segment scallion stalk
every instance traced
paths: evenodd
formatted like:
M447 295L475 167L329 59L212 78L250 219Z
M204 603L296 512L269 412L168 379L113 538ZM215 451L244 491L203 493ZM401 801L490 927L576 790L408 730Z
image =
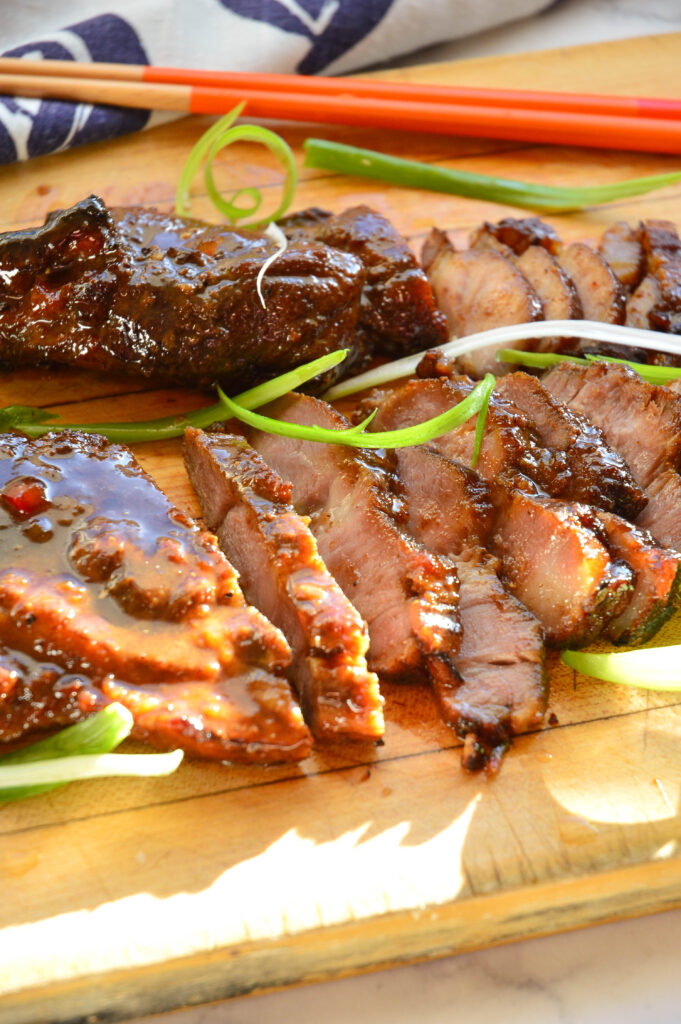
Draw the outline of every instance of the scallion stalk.
M76 430L103 435L113 442L126 444L162 440L182 436L188 426L202 428L231 415L221 398L217 403L193 412L150 420L121 423L112 422L80 424L53 424L54 414L29 406L10 406L0 409L0 432L9 429L19 430L32 437L39 437L51 431L64 430ZM235 399L243 408L252 409L270 402L341 363L347 357L348 349L340 349L304 364L242 393Z
M600 186L572 187L550 186L490 176L432 165L316 138L308 138L303 144L306 166L335 171L343 174L376 179L400 186L448 193L546 212L567 212L646 193L681 180L681 171L642 177Z
M367 419L358 426L343 430L335 430L312 425L297 424L266 417L246 409L220 392L222 400L228 408L231 415L254 428L281 436L323 443L347 445L354 447L380 449L404 447L422 444L455 428L486 407L496 379L489 373L477 384L466 398L442 414L416 425L391 431L377 432L366 432ZM476 453L480 449L476 439Z
M562 659L565 664L581 673L601 680L643 689L658 690L681 691L681 645L671 645L670 646L613 653L595 653L567 650L562 652Z
M437 347L447 358L453 360L459 356L475 351L488 348L494 352L516 342L522 342L528 339L568 336L678 354L678 343L673 341L669 334L586 320L554 320L504 326L454 339ZM393 362L387 363L335 385L324 394L326 400L333 401L413 374L426 352L422 351ZM547 353L537 355L547 355L556 360L556 354Z

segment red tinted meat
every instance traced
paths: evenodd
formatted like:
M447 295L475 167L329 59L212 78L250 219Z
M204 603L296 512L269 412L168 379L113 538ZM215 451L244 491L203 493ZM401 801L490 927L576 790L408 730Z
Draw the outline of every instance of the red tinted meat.
M573 243L561 252L559 259L562 267L569 276L575 286L582 310L585 319L615 323L625 323L626 296L622 285L614 272L600 253L584 243Z
M649 532L658 543L681 551L681 476L674 470L667 470L656 477L646 490L647 505L636 521L638 527Z
M627 290L631 291L637 287L644 272L644 257L643 248L637 234L626 222L618 221L605 231L600 241L599 249L603 257Z
M322 563L312 532L290 505L291 488L271 470L241 436L209 434L190 428L185 435L185 460L209 529L216 533L221 547L238 570L245 595L281 629L294 651L292 677L300 697L306 720L317 737L379 738L383 732L382 702L376 676L368 671L365 656L368 645L367 627Z
M668 469L676 469L681 461L681 397L667 388L649 384L628 368L620 365L599 363L589 367L567 364L558 365L542 378L543 385L557 398L598 426L609 445L622 456L640 487L647 488L654 478Z
M552 490L552 495L575 501L588 503L608 511L616 511L633 519L645 505L645 498L621 456L608 446L601 431L588 420L555 398L539 380L524 372L515 372L499 380L496 387L496 393L508 399L530 418L540 440L547 448L565 452L569 471L564 488L560 491Z
M654 635L673 613L678 604L681 581L681 553L656 545L651 536L617 516L604 512L598 512L597 517L605 532L605 543L613 556L621 558L635 571L634 591L631 601L621 614L609 622L606 631L607 636L617 643L634 645L643 643Z
M334 249L350 254L361 262L366 274L360 305L358 327L363 346L367 351L397 356L441 344L448 338L445 318L435 305L433 294L425 275L408 245L385 217L365 206L357 206L334 216L318 210L304 211L282 221L281 226L289 237L295 240L312 239Z
M474 249L458 252L444 241L440 232L427 243L424 252L428 277L438 305L446 315L450 331L456 336L460 337L504 325L524 323L542 318L542 311L540 302L524 275L500 253L488 248ZM459 364L462 371L474 377L482 377L485 372L504 373L504 365L495 361L493 347L475 351L460 357Z
M405 492L409 515L407 524L412 535L435 553L454 557L460 582L460 610L463 633L461 648L452 658L460 679L434 677L434 688L443 717L464 739L464 765L471 770L485 766L494 768L513 734L539 723L546 705L543 634L538 620L504 589L498 578L499 563L480 549L490 534L494 514L486 485L473 471L426 446L396 449L397 470Z
M281 633L243 599L235 573L212 538L175 509L122 446L110 445L95 435L66 432L31 441L22 436L5 435L0 446L0 638L15 668L6 678L0 704L0 739L51 723L52 709L44 681L51 673L58 719L82 716L104 697L128 705L135 718L135 734L159 746L178 746L193 754L225 760L266 761L299 759L309 751L310 737L284 674L291 653ZM36 703L21 697L35 680ZM18 699L24 700L24 716L18 710ZM16 666L25 663L18 683ZM27 506L22 491L33 495Z
M453 563L428 553L406 534L397 521L404 516L404 505L395 493L386 466L369 451L291 439L249 430L249 440L281 477L291 481L293 505L300 514L308 515L322 558L348 597L368 623L370 640L368 663L380 675L406 680L428 676L434 659L439 670L452 672L451 657L460 645L460 625L458 619L458 581ZM339 428L348 426L347 420L326 403L304 396L292 395L275 403L268 413L287 421Z
M585 642L599 633L609 618L622 611L632 594L632 571L611 558L604 545L567 505L538 494L538 486L553 494L552 488L565 488L565 467L561 454L543 449L527 417L501 397L492 398L477 470L487 483L496 514L494 530L490 543L492 551L501 557L503 577L512 592L540 619L548 640L556 644ZM470 382L442 380L412 380L384 400L373 426L384 429L408 426L444 411L470 391ZM449 458L469 462L473 448L475 424L470 422L430 442L430 446Z
M479 549L470 549L465 556L456 559L461 589L460 610L463 632L461 648L455 657L455 664L462 680L458 686L450 681L436 682L434 688L443 716L464 738L464 764L470 771L489 765L493 770L512 736L538 726L546 710L547 693L542 630L537 619L502 586L497 574L498 562Z

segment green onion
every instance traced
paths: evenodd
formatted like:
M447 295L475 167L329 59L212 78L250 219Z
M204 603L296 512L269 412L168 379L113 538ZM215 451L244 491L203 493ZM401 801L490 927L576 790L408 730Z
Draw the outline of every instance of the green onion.
M658 690L681 691L681 645L671 645L670 646L647 649L641 649L623 653L595 653L567 650L562 653L562 659L566 665L584 674L606 681L644 689Z
M546 212L566 212L645 193L681 181L681 171L631 179L614 184L582 187L556 187L489 176L426 164L321 139L309 138L303 144L306 153L305 166L335 171L345 174L377 179L399 186L423 189L459 195Z
M447 411L422 423L392 431L365 433L370 417L358 426L343 430L334 430L312 425L295 424L263 416L246 409L220 392L221 398L233 416L257 429L282 436L317 442L340 444L363 448L395 448L422 444L455 428L486 407L496 379L489 373L479 382L465 399Z
M134 721L128 709L117 703L112 703L85 720L64 729L52 736L0 757L0 801L16 800L53 789L62 782L55 779L38 785L29 770L37 764L50 765L61 759L68 759L75 755L97 755L111 753L130 733ZM26 770L26 778L13 783L7 775L9 767Z
M517 349L501 349L495 353L495 358L501 362L537 368L546 368L566 362L589 366L587 358L554 353L544 353L528 352Z
M53 424L54 414L29 406L10 406L0 409L0 432L11 429L17 429L32 437L37 437L51 431L64 430L76 430L101 434L114 443L133 443L162 440L182 436L188 425L201 428L232 415L221 398L218 403L194 412L150 420L124 423ZM341 363L347 357L348 349L340 349L311 361L240 394L236 400L243 408L252 409L270 402Z
M70 782L96 778L121 776L152 777L170 774L178 767L184 757L181 749L165 753L133 755L111 754L77 755L45 761L0 767L0 801L21 799Z
M652 364L645 364L605 355L589 354L583 357L554 353L541 353L527 352L516 349L502 349L496 353L495 358L502 362L537 368L546 368L566 362L588 366L600 362L614 363L619 365L623 365L631 369L649 383L662 385L671 380L681 378L681 368L668 367Z
M605 355L594 355L590 354L586 356L587 362L596 362L600 361L624 365L633 370L650 383L655 384L663 384L669 381L681 378L681 368L654 364L645 364Z
M494 353L506 345L531 339L568 336L674 353L678 353L678 342L674 342L669 334L586 320L555 320L503 326L452 340L437 347L447 358L453 360L459 356L481 349L489 349ZM422 351L393 362L384 364L332 387L324 396L329 402L348 396L371 387L375 387L413 374L426 352ZM555 361L556 354L538 354L549 355Z
M297 183L297 170L293 154L287 143L279 136L270 130L260 126L246 124L233 127L234 122L244 109L245 103L241 103L204 133L192 149L180 175L176 192L176 213L182 217L190 214L189 194L191 185L204 159L204 180L207 193L217 210L233 224L255 215L261 207L263 198L261 191L251 186L238 190L228 200L223 197L215 184L212 167L214 158L222 149L236 141L249 141L263 144L282 162L285 172L282 198L278 207L270 216L249 222L246 226L256 228L282 217L292 202ZM239 200L248 199L248 205L239 205Z

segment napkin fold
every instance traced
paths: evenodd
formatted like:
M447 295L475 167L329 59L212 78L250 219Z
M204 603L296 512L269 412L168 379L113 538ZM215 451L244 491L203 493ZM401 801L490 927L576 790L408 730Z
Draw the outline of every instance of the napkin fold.
M117 0L114 11L107 0L71 0L65 20L63 6L44 0L28 4L23 0L4 0L2 7L3 56L124 63L230 70L341 74L372 66L433 44L469 35L534 13L549 5L550 0L171 0ZM0 97L0 163L10 163L139 130L169 116L147 111L15 97Z

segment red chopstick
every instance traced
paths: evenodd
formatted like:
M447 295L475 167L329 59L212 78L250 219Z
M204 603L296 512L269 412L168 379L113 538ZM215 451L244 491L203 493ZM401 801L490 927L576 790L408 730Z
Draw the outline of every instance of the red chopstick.
M159 69L128 65L78 64L74 62L36 62L5 58L0 59L0 91L9 94L205 114L223 114L244 100L248 117L346 125L557 144L681 154L681 117L670 116L672 100L636 100L630 97L581 97L564 94L514 94L541 97L546 106L518 107L508 100L510 94L494 89L493 95L503 95L507 105L470 101L472 92L466 102L452 102L453 89L369 80L323 79L281 75L271 76ZM192 77L219 76L223 83L230 77L234 84L212 85L149 81L149 77L167 75ZM646 114L610 113L595 109L595 100L621 104L646 103ZM584 110L558 109L548 106L548 96L567 96L566 103L587 103ZM661 103L668 116L651 116L652 103ZM263 86L274 79L288 88L267 89ZM9 74L8 60L13 60L14 73ZM62 76L44 73L65 70ZM324 92L316 89L321 81Z
M368 97L430 103L449 103L566 112L669 119L681 117L681 99L524 90L424 84L407 81L388 81L371 78L340 78L257 72L239 72L108 63L87 63L53 60L28 60L21 58L0 58L0 74L46 75L69 78L89 78L196 86L223 89L237 89L241 92L283 92L290 94Z

